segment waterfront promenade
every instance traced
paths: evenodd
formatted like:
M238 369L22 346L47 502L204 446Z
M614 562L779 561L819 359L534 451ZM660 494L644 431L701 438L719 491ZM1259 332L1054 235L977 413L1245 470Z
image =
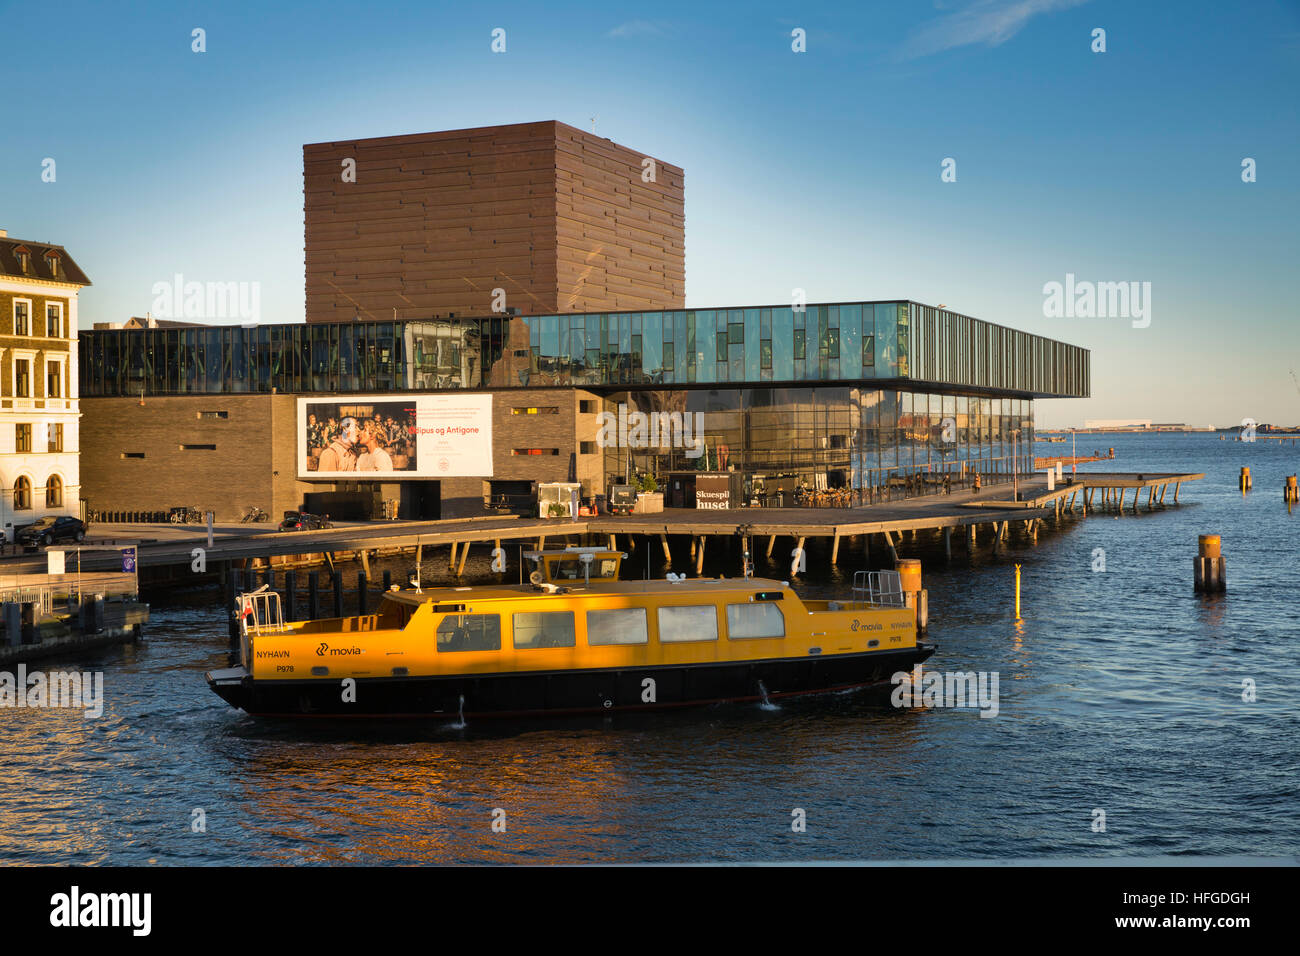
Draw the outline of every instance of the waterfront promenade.
M671 562L670 538L690 538L690 553L698 574L708 542L720 536L759 540L769 556L781 537L802 548L812 538L830 543L830 563L837 562L842 540L860 536L868 549L874 535L894 559L904 534L940 533L949 554L954 530L974 544L983 533L996 550L1017 524L1035 538L1045 519L1082 511L1124 511L1129 489L1135 489L1129 509L1136 510L1143 490L1148 511L1164 507L1165 493L1172 487L1175 504L1181 484L1202 479L1203 474L1080 474L1068 476L1050 492L1044 475L1024 475L1015 498L1011 482L853 508L745 508L725 510L672 509L652 514L582 516L574 519L530 519L507 515L433 521L378 521L350 523L319 531L279 533L274 526L227 524L215 527L210 547L205 526L95 524L79 555L83 570L120 569L122 547L136 545L142 581L146 584L187 581L231 567L292 563L313 564L358 557L366 566L370 556L410 551L431 562L437 550L448 552L449 568L463 574L469 549L476 545L524 544L531 547L580 542L592 536L614 548L620 535L657 542ZM43 571L46 556L34 552L0 559L0 574Z

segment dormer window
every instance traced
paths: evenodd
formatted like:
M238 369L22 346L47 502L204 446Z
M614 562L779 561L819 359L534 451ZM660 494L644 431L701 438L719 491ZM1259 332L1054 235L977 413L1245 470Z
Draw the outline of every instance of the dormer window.
M14 253L18 263L19 269L22 274L26 274L29 270L30 266L30 252L26 247L20 246L15 248Z
M45 258L50 269L51 276L56 279L59 277L60 255L55 251L51 250L45 254Z

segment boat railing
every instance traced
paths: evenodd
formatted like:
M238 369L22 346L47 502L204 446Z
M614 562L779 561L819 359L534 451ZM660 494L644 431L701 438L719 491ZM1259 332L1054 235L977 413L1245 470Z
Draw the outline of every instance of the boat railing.
M856 571L854 577L852 590L854 603L865 606L905 608L905 599L900 576L897 571Z
M242 631L246 634L255 635L284 632L286 628L283 618L279 592L271 590L268 585L264 585L255 592L240 593L237 599Z

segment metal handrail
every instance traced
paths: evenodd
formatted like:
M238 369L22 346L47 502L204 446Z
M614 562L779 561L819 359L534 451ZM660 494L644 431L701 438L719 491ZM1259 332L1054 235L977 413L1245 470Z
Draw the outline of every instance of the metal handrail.
M897 571L857 571L854 576L852 591L855 603L875 607L892 607L901 608L906 606L900 576Z
M240 592L237 599L242 633L256 635L283 632L286 628L283 620L280 596L278 592L271 590L268 585L264 585L255 592Z

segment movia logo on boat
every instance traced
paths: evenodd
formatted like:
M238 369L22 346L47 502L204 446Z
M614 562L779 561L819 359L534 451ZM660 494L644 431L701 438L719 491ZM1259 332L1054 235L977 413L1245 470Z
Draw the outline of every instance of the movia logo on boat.
M890 681L896 686L891 695L891 703L896 707L945 707L978 708L980 718L995 718L999 712L999 672L953 672L923 671L922 665L918 664L910 671L895 672Z
M331 656L346 655L359 655L361 651L360 647L332 648L326 642L322 642L316 650L317 656L326 656L327 654Z

